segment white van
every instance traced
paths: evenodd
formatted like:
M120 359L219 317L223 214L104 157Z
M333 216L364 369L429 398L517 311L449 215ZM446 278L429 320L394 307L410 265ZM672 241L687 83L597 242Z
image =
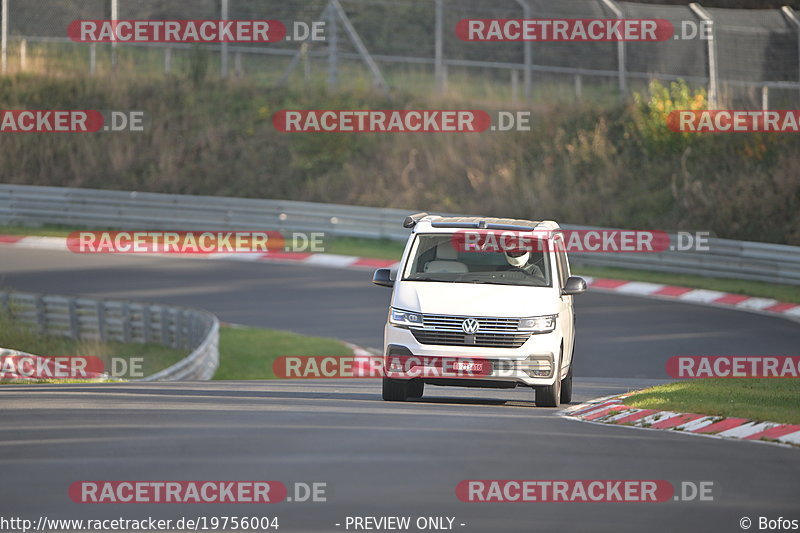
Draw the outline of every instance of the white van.
M421 213L405 218L404 227L413 228L395 276L390 269L376 269L372 283L394 288L384 335L384 360L383 399L391 402L422 397L425 384L434 385L503 388L526 386L535 389L536 406L554 407L571 401L573 356L575 342L573 296L585 292L587 283L581 278L571 276L562 233L555 222L492 218L431 216Z

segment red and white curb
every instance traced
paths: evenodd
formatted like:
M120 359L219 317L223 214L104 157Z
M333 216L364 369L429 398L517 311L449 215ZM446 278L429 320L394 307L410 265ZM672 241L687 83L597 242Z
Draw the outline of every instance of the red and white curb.
M755 297L732 293L645 282L601 278L583 277L593 290L675 301L785 317L800 321L800 304L779 301L775 299ZM379 259L324 253L298 253L270 252L268 253L237 253L181 254L176 257L186 258L281 262L323 267L368 270L379 268L398 268L399 264L396 260ZM65 237L47 237L4 235L0 234L0 244L27 248L68 251Z
M599 290L644 297L670 300L758 313L784 316L790 318L800 319L800 304L779 301L775 299L749 296L712 290L691 288L646 282L598 278L585 278L593 290Z
M690 413L681 413L638 408L625 405L624 400L635 392L621 395L599 398L567 409L558 413L562 416L587 422L619 425L643 429L679 431L688 434L702 436L784 444L800 447L800 425L765 422L733 417L713 416Z

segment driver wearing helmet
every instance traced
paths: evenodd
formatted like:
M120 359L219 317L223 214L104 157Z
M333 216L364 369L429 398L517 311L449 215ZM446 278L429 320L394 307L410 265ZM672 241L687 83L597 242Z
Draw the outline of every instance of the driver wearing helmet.
M504 253L505 259L509 266L506 270L517 271L522 271L531 276L536 276L543 279L544 277L542 271L537 265L538 259L529 263L531 259L531 252L526 250L506 250Z

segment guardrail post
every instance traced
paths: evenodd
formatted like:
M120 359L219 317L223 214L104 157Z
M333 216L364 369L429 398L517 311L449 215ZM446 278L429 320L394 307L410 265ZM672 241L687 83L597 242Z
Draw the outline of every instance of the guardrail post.
M101 301L97 301L96 305L96 309L98 326L98 330L99 336L101 341L106 341L107 339L106 322L105 317L106 313L105 306L105 302Z
M147 344L151 342L151 312L149 304L143 304L142 309L142 317L143 325L142 332L143 330L144 343Z
M45 334L47 329L46 324L46 319L44 302L44 298L41 294L36 296L34 301L37 325L37 329L40 334Z
M178 310L173 314L174 324L174 329L175 333L174 338L174 347L179 349L182 345L183 337L182 325L183 327L183 310Z
M70 333L71 338L75 339L79 339L81 337L77 313L76 298L68 298L68 317L69 321Z
M708 23L709 27L709 37L707 41L707 66L709 79L708 92L708 104L710 109L717 109L719 104L718 69L716 41L714 27L714 21L708 12L698 3L690 3L689 7L696 16L702 21Z
M129 343L131 339L130 314L130 308L128 302L122 302L122 320L123 342Z

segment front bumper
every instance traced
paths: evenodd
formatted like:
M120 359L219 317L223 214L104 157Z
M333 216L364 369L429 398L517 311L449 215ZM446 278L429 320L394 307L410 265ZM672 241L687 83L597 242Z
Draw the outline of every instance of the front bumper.
M529 386L552 385L558 373L555 368L562 340L558 329L550 333L533 335L519 348L494 348L467 346L427 345L419 343L409 329L393 326L387 322L384 332L384 363L388 376L397 379L407 379L420 378L445 385L449 379L453 385L470 384L460 382L483 381L490 382L513 383ZM480 372L466 375L461 373L442 375L442 360L449 364L454 360L461 362L472 361L490 364L491 368L483 367Z

